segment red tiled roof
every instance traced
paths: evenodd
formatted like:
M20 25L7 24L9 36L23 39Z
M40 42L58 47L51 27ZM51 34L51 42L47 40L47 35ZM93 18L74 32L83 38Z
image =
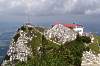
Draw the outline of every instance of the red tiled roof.
M77 26L79 27L83 25L75 24L64 24L65 27L69 27L73 28Z

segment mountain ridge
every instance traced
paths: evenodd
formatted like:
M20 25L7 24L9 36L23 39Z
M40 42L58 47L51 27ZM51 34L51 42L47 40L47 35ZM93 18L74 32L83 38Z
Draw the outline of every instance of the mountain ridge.
M24 25L19 28L18 29L16 32L15 36L13 38L11 43L13 43L8 47L10 48L7 53L7 56L6 56L4 61L2 65L3 66L8 66L6 65L11 66L11 65L18 66L33 66L31 65L38 66L42 65L44 66L48 66L46 65L53 66L57 65L64 66L80 66L82 61L82 55L83 51L87 50L86 49L84 44L81 38L84 38L82 37L77 37L78 35L74 32L68 28L66 28L60 24L58 25L56 25L57 28L58 26L58 29L55 28L55 26L53 28L47 30L47 31L46 33L45 31L42 27L40 28L36 28L35 26L29 25ZM51 38L48 38L50 31L55 36L56 34L59 38L59 33L63 34L63 35L61 35L63 38L63 36L64 35L64 37L66 37L67 36L71 36L67 38L71 39L72 40L68 40L65 38L64 43L63 44L63 39L61 42L54 40L56 39L52 40ZM53 31L53 30L57 30L59 30L55 32L55 35ZM67 33L69 34L65 35L64 34L66 34ZM73 33L74 35L74 36L72 35ZM62 31L65 30L67 31ZM74 39L71 38L73 37ZM46 34L47 33L47 36Z

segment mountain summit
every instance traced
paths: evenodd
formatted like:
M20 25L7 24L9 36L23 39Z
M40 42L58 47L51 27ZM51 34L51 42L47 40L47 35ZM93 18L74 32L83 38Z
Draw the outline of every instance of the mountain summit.
M84 50L85 52L85 46L84 41L85 43L85 37L80 37L76 32L71 29L66 27L61 24L58 24L49 29L45 29L44 27L40 27L34 26L27 24L24 25L19 28L18 29L15 34L13 38L12 37L11 46L10 44L9 49L2 64L2 66L80 66L82 61L82 54Z

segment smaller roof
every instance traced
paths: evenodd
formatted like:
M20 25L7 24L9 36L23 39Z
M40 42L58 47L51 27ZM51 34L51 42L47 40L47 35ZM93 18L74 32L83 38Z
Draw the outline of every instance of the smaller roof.
M71 28L78 27L82 27L82 25L76 24L64 24L65 27L70 27Z

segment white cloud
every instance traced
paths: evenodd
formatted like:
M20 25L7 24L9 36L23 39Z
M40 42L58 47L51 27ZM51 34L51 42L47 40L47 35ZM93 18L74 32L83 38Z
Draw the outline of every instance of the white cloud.
M18 14L23 14L27 11L28 13L28 11L34 15L48 15L63 14L96 14L96 13L100 14L100 0L0 0L0 13L11 14L20 15ZM32 12L31 10L32 8Z
M100 9L98 8L99 9L91 10L87 10L85 13L85 14L90 15L96 14L100 14Z

